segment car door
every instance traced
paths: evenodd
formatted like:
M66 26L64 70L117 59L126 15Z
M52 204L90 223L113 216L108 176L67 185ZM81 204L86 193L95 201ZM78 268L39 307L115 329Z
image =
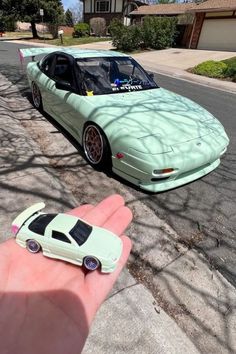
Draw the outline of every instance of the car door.
M56 230L50 230L51 235L49 235L50 240L49 241L49 250L51 255L62 259L69 260L77 260L79 251L79 248L77 244L67 235L62 232L60 232Z
M51 89L55 83L52 79L52 73L51 75L54 65L54 64L56 57L54 53L48 55L41 60L38 65L40 74L37 83L39 87L41 93L43 104L43 109L48 113L53 116L52 103L51 105L52 100Z
M53 71L52 76L54 84L47 88L50 90L52 108L53 112L53 117L59 121L72 135L80 135L80 124L76 123L80 121L80 113L78 107L80 106L79 102L81 98L77 85L76 80L74 73L74 60L71 56L61 53L57 54Z

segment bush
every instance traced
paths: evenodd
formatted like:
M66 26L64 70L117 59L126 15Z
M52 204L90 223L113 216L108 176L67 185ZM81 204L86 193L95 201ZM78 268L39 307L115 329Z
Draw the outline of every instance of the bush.
M74 27L74 31L72 35L74 37L80 37L89 36L90 28L88 24L86 23L81 23L83 22L76 24Z
M109 27L109 30L111 34L112 38L112 43L118 50L125 51L129 52L136 49L140 47L142 39L141 31L139 27L135 26L130 26L128 27L123 25L120 20L114 19L111 23Z
M14 32L16 29L16 22L14 17L12 16L6 16L2 17L0 13L0 30L1 32L6 31Z
M225 76L231 78L235 83L236 81L236 57L235 57L221 61L227 65L227 68L225 72Z
M97 17L95 18L90 19L90 29L93 34L98 37L101 36L105 36L106 34L106 22L104 18Z
M206 76L213 78L224 78L228 67L226 66L228 65L223 62L210 60L211 61L206 61L202 63L201 63L193 68L192 72L195 74Z
M119 50L126 51L131 51L136 49L140 47L158 49L163 49L172 46L176 37L176 33L177 19L172 17L173 18L164 17L160 18L156 17L145 17L142 25L135 25L127 27L122 24L120 20L114 19L111 23L109 28L112 38L112 42L115 47Z
M124 30L124 26L121 21L117 19L113 19L110 24L108 29L112 37L112 42L113 46L119 49L119 40L121 36L122 35Z
M3 19L2 21L0 17L0 31L1 33L5 32L5 22L4 24Z
M173 17L169 18L170 17L150 17L148 16L144 18L142 29L142 33L143 43L144 47L148 48L157 49L162 49L173 46L177 33L177 18Z

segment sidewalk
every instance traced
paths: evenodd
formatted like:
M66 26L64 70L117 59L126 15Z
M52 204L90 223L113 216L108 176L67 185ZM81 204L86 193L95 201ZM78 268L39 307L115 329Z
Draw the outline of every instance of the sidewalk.
M12 219L21 211L28 206L40 200L44 200L48 210L63 211L80 204L58 178L56 174L49 164L48 159L42 152L24 128L24 121L44 119L39 113L34 117L30 103L17 92L17 87L0 75L1 84L0 109L2 119L0 131L1 152L0 163L0 199L1 205L0 222L2 226L2 233L0 237L1 242L6 238L12 237L9 232ZM185 334L178 326L175 321L166 314L157 304L148 290L131 276L128 271L124 270L110 295L101 308L94 322L83 353L109 354L114 353L120 354L124 352L130 354L142 353L149 354L181 354L185 352L192 354L198 353L196 348Z

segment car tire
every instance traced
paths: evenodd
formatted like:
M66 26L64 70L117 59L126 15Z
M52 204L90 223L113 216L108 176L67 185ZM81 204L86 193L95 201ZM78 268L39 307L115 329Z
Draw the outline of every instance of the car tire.
M32 98L34 106L36 109L41 110L43 109L42 100L42 98L41 93L39 88L35 82L32 82L31 86Z
M26 247L28 251L32 253L36 253L40 251L41 247L39 243L36 241L32 239L28 240L26 242Z
M83 264L85 268L91 271L98 269L98 268L100 265L100 263L98 259L92 256L86 256L83 260Z
M101 169L110 169L111 165L111 152L109 144L107 139L105 135L101 129L95 124L89 123L84 127L83 136L83 149L86 157L88 161L94 168Z

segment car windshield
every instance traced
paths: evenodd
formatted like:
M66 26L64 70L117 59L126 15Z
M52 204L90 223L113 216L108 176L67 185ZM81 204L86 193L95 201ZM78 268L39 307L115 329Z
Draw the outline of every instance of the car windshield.
M76 241L79 246L83 245L87 240L92 231L92 226L89 225L80 220L78 220L75 225L70 231L69 233L74 240Z
M144 90L156 88L158 87L154 81L135 60L129 57L98 57L96 58L89 58L77 59L78 75L78 79L82 84L82 89L84 94L89 96L96 95L110 94Z

